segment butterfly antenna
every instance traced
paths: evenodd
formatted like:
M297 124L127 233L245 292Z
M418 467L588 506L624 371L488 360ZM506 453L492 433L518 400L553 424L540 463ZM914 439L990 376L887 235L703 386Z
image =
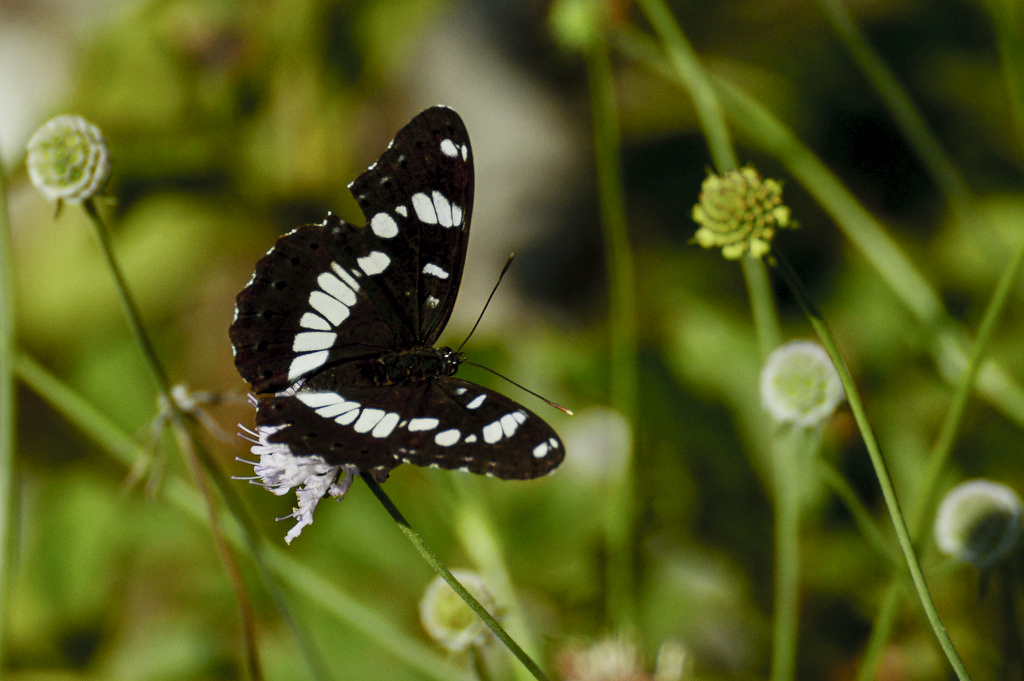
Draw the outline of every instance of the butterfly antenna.
M514 257L514 251L509 256L499 275L499 276L478 317L471 330L465 339L457 348L455 352L460 352L462 348L468 341L478 326L488 306L496 292L502 280L513 261Z
M546 403L550 406L570 416L574 415L573 411L557 403L550 400L494 370L482 365L465 360L464 364L470 365L487 371Z

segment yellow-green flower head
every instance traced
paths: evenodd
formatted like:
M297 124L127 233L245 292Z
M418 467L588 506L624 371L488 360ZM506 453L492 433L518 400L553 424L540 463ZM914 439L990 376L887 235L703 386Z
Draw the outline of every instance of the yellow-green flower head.
M958 560L982 569L990 567L1019 545L1021 535L1022 501L1015 491L1006 485L983 479L976 479L962 483L951 490L942 501L937 511L934 530L937 544L940 550Z
M101 130L81 117L74 115L60 115L49 120L32 135L27 144L27 169L33 185L51 201L79 204L91 198L101 191L109 175L110 169L109 153Z
M769 252L777 229L795 226L790 217L790 209L782 203L781 184L774 179L763 179L753 167L748 166L739 170L729 171L723 176L711 174L702 183L699 203L693 207L692 217L700 226L695 235L696 242L704 248L721 248L723 256L729 259L737 259L747 253L756 258L761 258Z
M817 426L830 416L845 396L839 376L827 353L822 346L815 342L798 340L787 343L779 347L769 356L761 373L760 382L761 401L764 408L775 421L808 428Z
M489 631L483 622L441 577L437 576L428 586L419 604L420 618L423 627L434 640L452 652L461 652L472 646L479 646L486 642ZM495 600L481 576L471 570L451 570L453 576L475 597L485 609L493 615L495 610Z

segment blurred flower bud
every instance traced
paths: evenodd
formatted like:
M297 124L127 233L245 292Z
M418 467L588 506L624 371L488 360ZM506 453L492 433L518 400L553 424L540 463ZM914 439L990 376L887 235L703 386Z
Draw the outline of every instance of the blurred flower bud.
M938 509L935 522L935 539L940 550L962 562L969 563L979 568L991 567L1018 545L1021 533L1022 503L1015 491L1006 485L983 479L975 479L957 485L945 496Z
M809 341L792 341L779 347L769 356L761 373L760 384L761 401L764 408L775 421L807 428L814 427L824 422L844 398L844 393L839 376L825 350L819 344Z
M32 183L48 200L78 205L91 198L101 191L109 175L110 163L108 151L101 130L78 115L60 115L48 121L35 132L28 141L26 165Z
M438 643L452 652L461 652L472 646L481 646L486 640L489 630L481 619L441 577L437 576L427 587L419 604L420 620L427 633ZM474 596L487 611L493 614L495 609L495 600L481 576L471 570L451 570L453 576Z

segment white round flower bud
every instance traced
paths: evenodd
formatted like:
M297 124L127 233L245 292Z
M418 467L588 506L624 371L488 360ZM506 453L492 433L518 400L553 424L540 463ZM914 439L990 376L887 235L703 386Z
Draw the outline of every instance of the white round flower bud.
M101 131L82 117L73 115L60 115L48 121L35 132L28 141L26 165L32 183L48 200L76 204L82 203L101 191L109 175L110 163L107 147Z
M942 501L937 511L934 530L937 544L940 550L962 562L969 563L979 568L989 568L1017 546L1021 536L1022 502L1016 492L1006 485L983 479L974 479L960 484L952 489Z
M807 341L792 341L779 347L769 356L761 373L760 384L761 401L764 408L775 421L808 428L817 426L830 416L844 397L844 392L837 372L824 348L815 342Z
M419 604L420 620L427 633L437 642L452 652L461 652L472 646L482 645L486 640L489 630L479 617L441 577L437 575L427 587ZM455 569L450 572L465 587L488 612L494 614L495 600L481 576L472 571Z

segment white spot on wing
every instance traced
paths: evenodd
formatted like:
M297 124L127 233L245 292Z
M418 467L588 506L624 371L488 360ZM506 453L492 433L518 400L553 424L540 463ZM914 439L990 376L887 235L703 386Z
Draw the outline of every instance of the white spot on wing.
M308 352L329 349L334 343L338 335L332 332L314 331L306 331L296 334L292 348L293 352Z
M365 433L369 432L382 420L385 415L384 410L373 408L364 408L361 412L353 427L356 432Z
M440 144L440 149L444 155L453 158L457 156L459 152L459 150L452 140L445 138Z
M336 393L330 392L298 392L295 396L301 402L307 406L314 409L337 403L340 400L345 399Z
M464 438L464 442L468 444L471 444L476 442L478 438L475 434L470 434Z
M420 221L429 224L437 224L438 220L433 201L425 193L416 193L411 198L412 205L415 212Z
M333 419L341 415L357 409L360 407L359 403L346 400L337 395L338 400L334 403L316 409L317 414L325 418Z
M452 204L452 219L453 225L458 227L462 225L463 216L463 212L461 208L456 204Z
M357 263L364 272L369 275L375 275L381 273L387 268L391 261L390 257L385 253L381 251L373 251L368 255L357 259Z
M317 277L317 283L322 290L348 306L354 305L357 299L352 287L334 275L328 272L325 272Z
M525 416L520 412L514 412L502 416L499 420L501 427L505 437L510 438L512 437L520 424L525 420ZM522 415L522 419L516 417Z
M544 442L534 447L533 452L533 456L537 459L541 459L546 457L548 453L550 448L548 442Z
M482 405L486 398L486 394L480 394L467 404L465 408L472 409L477 409Z
M297 355L293 360L289 368L288 381L294 381L302 376L307 374L323 365L327 361L329 353L326 349L321 351Z
M443 280L449 278L449 273L439 266L433 263L428 263L422 269L423 274L432 276Z
M437 218L437 222L444 227L453 227L452 212L452 205L444 195L440 192L436 190L432 192L432 199Z
M347 426L353 423L359 415L361 413L359 409L353 409L337 417L335 420L339 425Z
M345 283L354 291L358 291L360 288L359 284L355 278L346 270L337 263L332 261L331 265L332 269L342 280Z
M414 418L410 420L407 427L409 431L423 431L435 429L439 424L439 420L435 418L420 417L418 418Z
M427 306L431 308L435 308L440 302L440 300L433 296L428 296L426 302Z
M308 301L311 306L331 323L335 328L349 316L349 308L337 299L321 291L318 290L311 293Z
M389 412L376 424L370 434L376 438L386 438L390 436L400 419L399 415L393 412Z
M495 444L502 439L503 433L502 427L500 421L496 421L489 424L483 428L482 434L485 442L489 444Z
M407 207L403 205L399 205L394 209L396 213L404 217L408 217L408 211Z
M300 327L325 331L330 331L332 327L328 321L321 316L311 312L306 312L300 319Z
M468 159L468 149L467 145L461 145L461 154L464 162Z
M387 239L396 236L399 232L398 226L394 219L386 213L382 212L375 215L370 221L370 226L372 230L378 237Z
M434 440L435 444L446 447L456 444L461 437L461 432L457 429L453 428L440 432L435 435Z

